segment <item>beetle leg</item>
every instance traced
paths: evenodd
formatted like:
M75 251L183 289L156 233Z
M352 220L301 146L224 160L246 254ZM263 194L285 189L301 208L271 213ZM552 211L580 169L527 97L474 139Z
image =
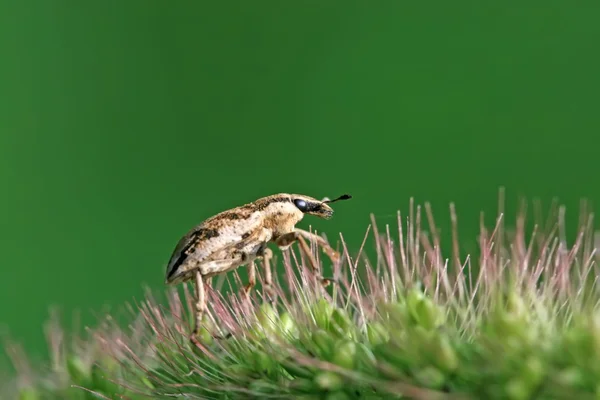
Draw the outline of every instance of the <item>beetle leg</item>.
M318 264L315 259L311 251L311 250L303 236L307 236L298 230L285 234L281 236L276 239L276 244L281 248L286 248L290 246L293 242L298 241L301 249L308 259L310 266L313 271L321 280L322 286L328 286L331 280L322 278ZM322 245L323 240L320 244L319 241L317 243ZM313 235L321 239L323 239L315 235Z
M311 253L310 249L306 243L302 238L298 232L294 231L287 233L280 236L276 239L276 245L282 249L286 249L290 247L294 242L298 241L302 251L304 252L308 259L311 268L314 272L318 272L318 267L316 261Z
M197 337L199 336L203 317L206 310L207 300L204 284L210 286L209 282L212 280L212 276L227 271L232 264L236 264L242 261L244 257L244 253L237 252L227 259L220 259L207 261L199 265L195 273L196 299L197 301L195 305L195 323L193 332L190 339L195 344L200 347L201 347ZM216 339L222 339L230 337L232 333L228 333L224 336L213 333L212 336Z
M244 288L244 293L247 298L249 298L250 292L254 287L256 283L256 265L254 259L253 259L248 266L248 284ZM260 246L256 251L256 258L263 258L268 255L266 253L273 254L267 247L266 249L267 243L265 242L260 245ZM247 255L241 252L241 259L245 260L249 259Z
M244 292L245 296L249 297L250 296L250 292L255 285L256 283L256 266L254 261L252 261L248 267L248 283L244 288Z
M199 269L195 274L196 303L195 306L195 323L194 327L193 332L190 338L193 343L199 346L198 337L200 333L200 329L204 312L206 307L206 300L203 277Z
M263 267L265 271L265 277L263 285L263 296L266 295L272 299L274 295L274 291L272 283L272 273L271 268L270 261L273 255L272 251L267 248L264 252L262 260Z
M330 246L324 238L308 231L298 228L294 230L304 237L309 240L314 240L318 245L322 247L323 250L328 256L335 265L339 261L340 257L339 253Z

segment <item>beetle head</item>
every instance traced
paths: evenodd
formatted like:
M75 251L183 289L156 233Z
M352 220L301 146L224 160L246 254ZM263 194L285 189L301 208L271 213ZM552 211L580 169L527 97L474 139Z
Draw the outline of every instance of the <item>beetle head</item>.
M292 202L302 213L317 216L321 218L328 219L332 217L334 211L329 204L341 200L351 199L351 195L345 194L335 199L331 200L326 198L322 200L318 200L309 196L299 195L292 195Z

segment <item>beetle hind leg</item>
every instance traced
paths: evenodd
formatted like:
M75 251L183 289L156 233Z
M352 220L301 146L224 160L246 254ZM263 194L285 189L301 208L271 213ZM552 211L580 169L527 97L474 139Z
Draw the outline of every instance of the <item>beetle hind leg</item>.
M270 262L273 256L273 252L267 248L264 252L262 258L262 262L264 271L263 292L263 297L268 297L271 302L274 300L275 292L273 285L272 276L272 272Z
M227 270L228 266L241 260L242 254L235 254L234 259L213 260L202 265L194 272L194 277L196 297L195 310L195 321L192 333L190 337L191 342L199 347L202 347L198 339L199 339L202 327L203 318L207 308L207 296L205 288L205 285L210 286L209 282L212 280L211 276L216 272ZM232 333L228 333L223 336L213 333L212 334L213 339L222 339L230 337Z
M192 343L200 347L198 339L200 332L203 317L206 307L206 297L204 285L204 280L200 271L199 270L195 272L195 289L196 293L195 314L195 321L193 331L191 335L190 339Z
M248 284L244 287L243 291L244 295L247 299L249 299L251 290L253 289L256 283L256 266L254 261L253 261L249 264L248 269Z

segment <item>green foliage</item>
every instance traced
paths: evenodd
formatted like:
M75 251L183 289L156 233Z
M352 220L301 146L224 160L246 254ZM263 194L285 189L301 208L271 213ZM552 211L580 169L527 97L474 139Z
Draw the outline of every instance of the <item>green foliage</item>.
M339 399L380 399L401 398L432 399L453 397L475 399L600 399L600 315L597 309L598 297L591 232L582 229L579 241L568 249L559 224L557 236L540 234L524 244L525 231L507 236L501 249L485 229L480 235L481 250L477 276L471 275L472 264L455 261L452 269L438 250L424 245L420 251L417 242L428 243L410 220L401 249L386 237L378 241L378 254L399 254L398 258L382 256L380 274L358 261L337 266L340 271L356 270L354 274L342 274L335 287L324 290L310 274L297 276L303 265L292 265L286 258L282 264L289 281L276 285L280 296L267 303L256 293L249 299L238 297L227 301L217 291L209 291L211 313L206 316L200 348L188 340L192 300L188 291L171 293L165 308L150 296L139 308L139 314L127 331L109 323L97 329L83 345L68 347L63 343L52 352L59 355L50 374L27 377L24 370L14 392L19 399L159 398L183 397L219 399L260 398ZM494 230L496 237L504 235L501 224Z

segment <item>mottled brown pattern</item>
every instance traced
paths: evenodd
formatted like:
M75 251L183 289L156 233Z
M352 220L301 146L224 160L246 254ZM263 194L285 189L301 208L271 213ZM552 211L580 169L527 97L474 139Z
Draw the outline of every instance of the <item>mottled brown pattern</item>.
M291 202L290 195L286 194L280 194L276 195L270 196L260 199L253 203L255 211L261 211L268 207L270 204L278 202Z
M219 236L219 232L217 229L207 228L202 228L198 230L198 235L197 233L198 240L204 240L213 238Z
M221 218L229 220L238 220L242 218L242 217L239 213L230 211L226 211L221 214Z
M211 217L202 223L203 226L211 226L217 228L227 224L227 221L233 221L247 219L255 212L262 211L267 208L270 204L278 202L291 202L290 194L278 194L276 195L268 196L232 209L224 211Z

